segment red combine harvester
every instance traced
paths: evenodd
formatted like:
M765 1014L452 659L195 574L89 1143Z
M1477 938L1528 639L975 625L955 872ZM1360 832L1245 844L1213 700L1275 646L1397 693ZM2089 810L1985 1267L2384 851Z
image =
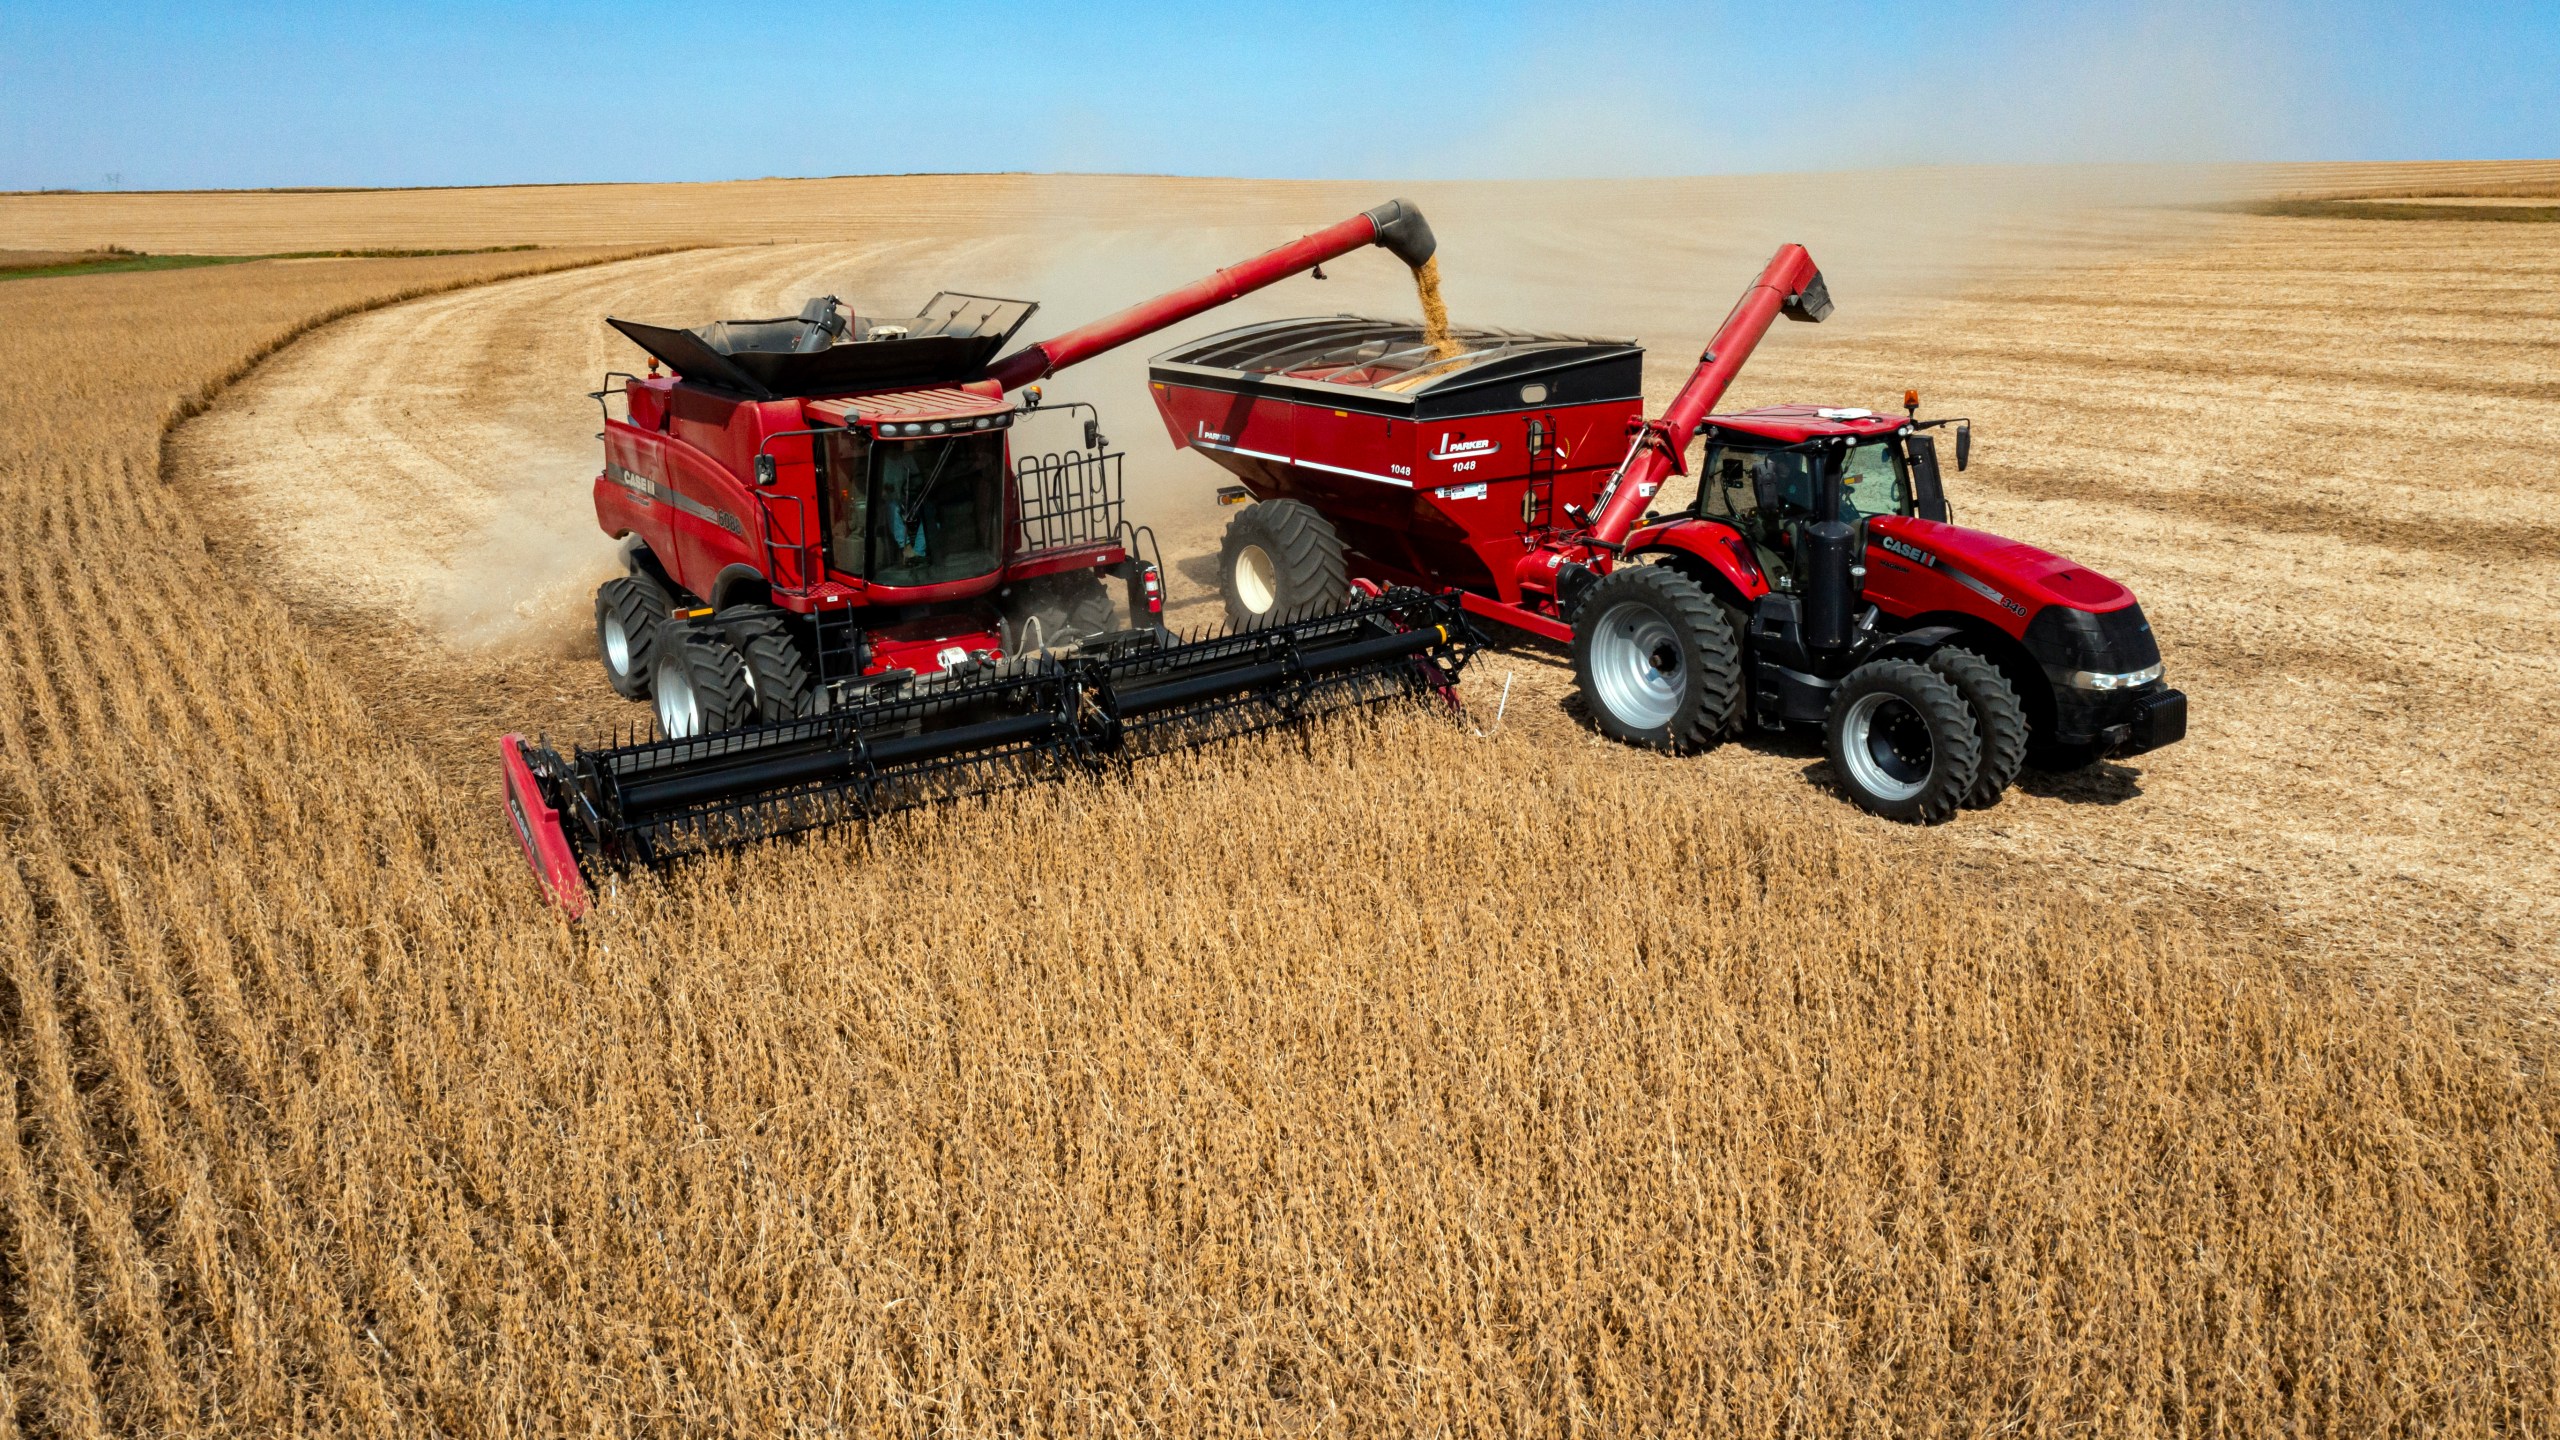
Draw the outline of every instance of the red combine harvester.
M996 358L1035 306L947 292L899 325L847 316L833 296L814 299L796 317L673 328L610 320L652 357L648 376L608 376L604 471L594 483L599 525L622 542L627 574L602 586L595 600L599 657L619 694L655 700L656 734L634 743L562 753L512 734L502 744L510 818L533 868L556 900L577 913L594 874L1098 764L1107 757L1240 732L1375 698L1453 690L1469 644L1455 604L1411 592L1245 632L1177 642L1161 628L1161 573L1151 537L1122 516L1120 454L1108 451L1090 406L1039 408L1033 381L1373 243L1418 268L1435 246L1420 212L1397 200L1077 330ZM1083 410L1081 446L1017 455L1014 439L1035 421ZM1129 610L1123 626L1104 577L1121 581Z
M2186 697L2162 683L2159 649L2133 595L2115 582L2044 550L1950 523L1933 429L1954 423L1956 469L1969 462L1969 423L1918 419L1915 392L1901 415L1795 405L1722 416L1709 413L1777 316L1819 323L1832 304L1809 254L1789 244L1744 294L1661 419L1644 418L1639 347L1630 342L1469 329L1447 355L1412 325L1345 317L1281 321L1229 330L1153 358L1150 389L1176 445L1196 449L1244 481L1220 499L1253 502L1231 521L1221 551L1221 587L1234 620L1319 612L1342 597L1398 585L1455 595L1465 610L1572 649L1579 687L1601 729L1620 740L1684 751L1744 729L1821 723L1838 780L1861 806L1893 818L1933 823L1997 800L2029 756L2054 769L2154 749L2184 736ZM1678 514L1646 513L1699 438L1706 458L1695 501Z

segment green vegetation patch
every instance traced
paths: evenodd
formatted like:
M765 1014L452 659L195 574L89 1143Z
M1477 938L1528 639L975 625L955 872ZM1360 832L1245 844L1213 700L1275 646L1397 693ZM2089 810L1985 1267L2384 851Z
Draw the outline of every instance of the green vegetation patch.
M49 257L41 263L13 266L0 257L0 281L100 274L182 269L272 260L406 258L529 251L541 248L531 244L504 246L438 249L371 248L233 255L162 255L112 249L90 252L90 257L64 261Z

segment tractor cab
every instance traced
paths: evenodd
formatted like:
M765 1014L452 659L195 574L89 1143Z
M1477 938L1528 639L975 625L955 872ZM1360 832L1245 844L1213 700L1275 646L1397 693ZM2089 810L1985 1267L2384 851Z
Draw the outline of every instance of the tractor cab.
M1695 514L1731 525L1749 541L1764 570L1790 589L1797 533L1806 524L1832 518L1862 528L1865 521L1884 516L1944 518L1945 508L1933 443L1910 418L1864 410L1791 405L1709 417L1700 431L1704 446Z

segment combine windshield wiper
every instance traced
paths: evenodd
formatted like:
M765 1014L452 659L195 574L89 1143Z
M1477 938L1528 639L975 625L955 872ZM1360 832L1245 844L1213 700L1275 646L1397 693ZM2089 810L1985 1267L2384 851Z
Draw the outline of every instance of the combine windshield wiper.
M955 439L943 442L944 448L922 485L900 509L901 526L911 528L917 523L925 501L930 497L959 442Z

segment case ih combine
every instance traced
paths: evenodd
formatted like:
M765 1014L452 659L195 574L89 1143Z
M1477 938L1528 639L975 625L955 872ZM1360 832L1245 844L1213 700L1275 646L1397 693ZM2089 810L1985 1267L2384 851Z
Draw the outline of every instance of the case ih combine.
M2057 769L2170 744L2185 734L2185 696L2162 683L2159 649L2135 599L2124 587L2061 556L1950 523L1933 428L1907 393L1905 415L1793 406L1727 415L1709 413L1777 316L1818 323L1832 308L1822 277L1802 247L1783 246L1733 310L1661 419L1643 417L1640 350L1630 342L1468 330L1450 356L1409 325L1339 316L1243 326L1153 358L1150 388L1174 442L1205 454L1244 482L1221 498L1253 502L1231 521L1221 551L1221 588L1235 620L1320 611L1343 595L1406 586L1453 595L1465 610L1571 648L1580 689L1601 729L1621 740L1685 751L1743 729L1821 724L1838 781L1861 806L1893 818L1929 822L1996 801L2029 756ZM1693 504L1675 515L1646 512L1701 437L1705 462ZM1970 426L1955 421L1956 468L1968 461Z
M1107 757L1273 724L1379 697L1452 689L1469 646L1454 602L1405 593L1179 644L1161 628L1161 564L1148 535L1123 517L1119 462L1086 407L1036 408L1040 378L1373 243L1418 268L1435 246L1419 211L1394 201L1098 322L996 358L1035 306L945 292L903 324L871 323L821 296L794 317L675 328L611 321L654 358L648 375L607 377L604 470L594 484L599 525L623 543L628 574L602 586L595 601L599 655L620 694L654 701L658 733L640 742L566 753L512 734L502 742L509 816L535 873L564 908L583 910L592 874L1100 763ZM1081 446L1017 454L1015 435L1082 408ZM1130 613L1122 626L1105 579L1119 580Z

